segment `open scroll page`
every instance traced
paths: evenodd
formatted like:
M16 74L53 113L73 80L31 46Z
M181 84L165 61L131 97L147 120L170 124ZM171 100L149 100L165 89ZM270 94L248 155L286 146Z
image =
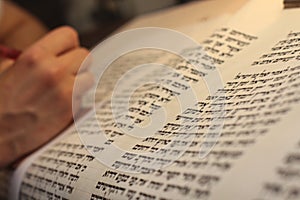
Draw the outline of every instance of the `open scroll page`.
M240 110L245 113L243 117L253 117L253 121L247 127L247 136L253 136L257 142L254 148L249 148L246 152L245 156L240 160L226 176L227 182L225 181L218 185L211 199L253 199L257 200L274 199L300 199L299 168L299 143L300 139L298 118L299 114L299 69L300 59L299 55L300 35L300 28L298 24L289 23L299 15L299 10L286 10L281 18L269 31L264 37L276 37L279 39L273 42L268 51L262 54L251 63L251 67L247 71L238 74L230 84L241 81L247 83L243 86L246 90L249 86L249 82L256 83L256 92L250 93L253 104L245 107ZM260 132L258 127L264 124L269 127L267 132ZM265 111L259 112L251 109L254 106ZM244 103L248 99L246 96ZM253 102L257 98L257 102Z
M296 188L298 182L292 181L286 186L281 174L295 169L296 158L298 148L297 143L299 139L295 133L293 123L289 122L289 131L282 134L282 128L294 116L299 100L298 94L300 69L297 65L299 58L299 26L295 23L286 23L300 14L298 10L283 13L278 22L267 31L258 36L233 30L227 32L256 42L243 51L259 56L253 59L241 50L232 56L230 60L224 60L220 67L213 58L203 59L207 54L201 54L202 46L197 49L183 50L183 54L190 56L188 62L177 56L168 54L163 58L158 59L157 63L166 64L172 69L149 66L147 70L136 70L134 74L117 74L109 80L115 81L124 76L130 80L127 84L120 84L120 93L104 92L107 96L101 98L97 107L97 119L88 114L77 128L72 127L60 138L44 148L21 166L15 180L19 179L16 187L12 194L18 194L20 198L45 199L49 198L66 199L215 199L237 195L243 199L264 199L276 195L272 189L276 184L283 188ZM160 119L161 113L166 113L163 121L157 121L158 127L152 135L148 132L139 131L152 125L156 119ZM112 65L125 62L130 63L130 57L149 58L134 52L115 61ZM86 138L94 138L101 133L105 139L85 146L81 143ZM113 113L114 108L118 111L118 105L122 105L130 95L128 111ZM206 83L218 83L219 77L215 74L219 74L225 85L211 85ZM252 174L256 172L260 179L255 179L247 172L253 168ZM271 141L277 144L283 144L284 148L274 148ZM239 183L251 184L255 183L256 187L248 188ZM201 68L195 68L193 63L201 62ZM141 82L149 79L149 83L138 87ZM291 194L282 189L282 195ZM137 88L133 93L129 93L131 88ZM264 159L266 155L270 157L270 162ZM242 188L237 194L235 188ZM156 55L149 52L143 55ZM112 103L111 96L117 101ZM261 154L263 148L267 149ZM230 30L227 28L220 31ZM233 43L238 41L229 40Z

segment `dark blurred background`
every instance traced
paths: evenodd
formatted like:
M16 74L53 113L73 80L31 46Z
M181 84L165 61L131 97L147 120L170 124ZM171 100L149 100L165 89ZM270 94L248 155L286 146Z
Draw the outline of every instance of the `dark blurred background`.
M70 25L76 28L79 32L82 45L88 47L92 47L111 33L134 17L143 14L156 11L188 2L192 0L116 0L41 0L13 0L14 2L28 10L36 16L47 26L51 29L61 25Z

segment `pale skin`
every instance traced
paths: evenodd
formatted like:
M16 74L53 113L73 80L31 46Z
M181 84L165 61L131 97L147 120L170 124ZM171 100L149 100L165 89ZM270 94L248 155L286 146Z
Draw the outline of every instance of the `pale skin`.
M80 107L81 96L93 83L92 75L85 70L78 72L79 68L89 52L84 48L79 45L78 38L76 31L69 27L62 27L54 30L46 34L46 29L35 19L22 10L5 1L4 9L11 9L19 14L13 16L21 16L21 22L4 22L10 31L5 30L1 25L0 32L1 43L24 49L23 52L17 60L10 60L6 59L1 61L2 70L0 70L0 167L6 167L27 154L41 146L61 132L67 125L71 123L73 114L72 109L72 100L73 86L76 76L79 87L75 98L73 98L74 111L77 112ZM30 34L30 36L22 39L25 33ZM5 13L1 20L5 21ZM30 27L29 30L23 23ZM31 31L36 31L35 34Z

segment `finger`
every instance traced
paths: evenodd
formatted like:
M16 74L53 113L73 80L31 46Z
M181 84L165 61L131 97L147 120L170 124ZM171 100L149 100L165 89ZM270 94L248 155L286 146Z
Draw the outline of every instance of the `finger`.
M72 105L72 109L73 117L74 119L78 117L78 114L81 108L81 100L77 99L74 100L73 98Z
M6 70L11 66L13 65L14 61L10 59L5 59L2 61L0 61L0 74Z
M87 49L83 48L77 48L73 50L68 52L69 53L64 54L59 57L59 60L62 64L62 66L68 66L68 70L73 74L76 75L79 70L81 74L83 72L84 72L88 69L87 65L82 65L83 62L86 57L88 56L89 52Z
M60 28L55 29L38 41L35 45L39 46L49 52L55 55L59 55L72 49L78 46L79 46L78 35L76 31L73 28L65 26Z
M76 98L82 98L83 94L94 85L95 81L94 80L94 76L89 72L85 72L87 73L78 74L76 77L74 85L73 94L73 99Z

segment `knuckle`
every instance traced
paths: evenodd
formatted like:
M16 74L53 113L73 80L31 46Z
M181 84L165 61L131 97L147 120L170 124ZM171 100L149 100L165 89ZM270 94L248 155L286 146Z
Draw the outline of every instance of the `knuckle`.
M89 51L88 50L84 48L80 48L79 50L78 57L78 63L82 64L84 60L88 57L89 53Z
M57 70L56 70L52 68L46 68L41 71L40 77L42 80L43 84L47 87L53 87L57 85L59 81L58 76L59 75Z
M87 56L90 52L87 48L82 47L81 46L79 50L80 52L83 56Z
M60 29L63 33L64 34L69 38L71 38L74 42L78 43L79 39L79 37L77 31L73 28L69 26L64 26L58 29Z
M90 66L91 62L91 58L89 58L90 51L85 48L82 48L82 47L77 51L79 52L78 55L79 55L78 58L78 63L80 64L80 68L79 71L81 72L85 72Z
M89 73L88 71L87 76L86 82L87 88L91 88L95 83L95 79L94 75L90 72Z
M22 63L23 61L27 66L32 67L38 66L44 59L44 55L42 49L41 49L38 47L34 47L24 53L21 59L22 59Z

